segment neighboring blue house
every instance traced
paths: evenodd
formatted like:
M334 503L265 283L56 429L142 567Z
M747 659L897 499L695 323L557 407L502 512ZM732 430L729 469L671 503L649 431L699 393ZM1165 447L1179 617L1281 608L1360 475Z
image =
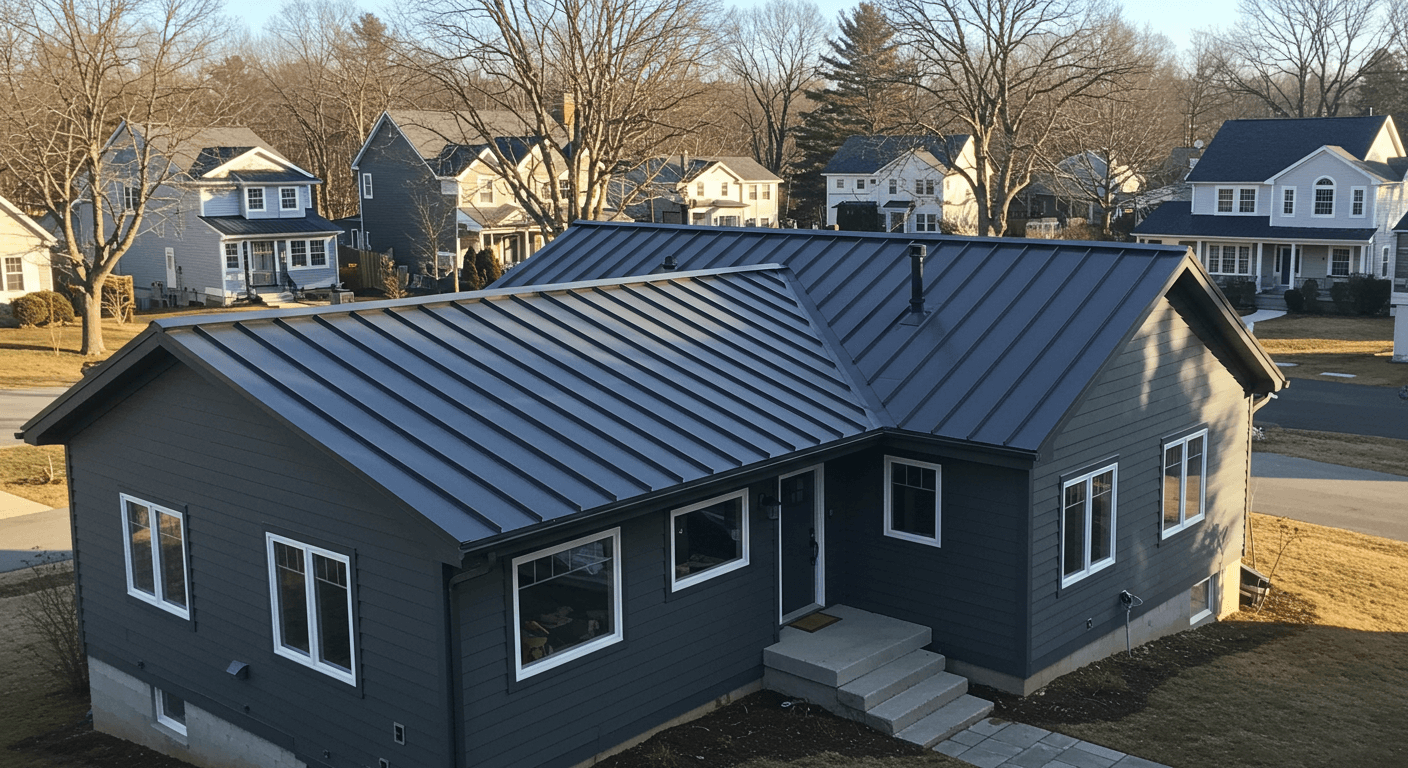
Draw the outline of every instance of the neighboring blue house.
M159 155L172 165L171 181L150 197L142 229L114 273L132 276L137 298L181 306L196 304L223 306L255 293L271 300L288 300L299 290L330 287L338 281L336 236L341 230L314 210L312 187L323 182L293 164L246 127L221 127L190 131L173 131L182 138ZM142 141L140 128L124 123L109 141L107 153L122 153L132 140Z
M1211 620L1237 609L1252 413L1286 382L1185 247L579 222L486 292L346 306L160 320L24 427L27 442L68 446L79 607L91 672L94 727L205 766L575 766L665 724L764 685L806 697L915 743L931 744L990 710L965 692L968 678L1022 694L1126 646L1125 591L1143 599L1131 616L1135 643ZM810 634L790 625L819 611L841 620Z

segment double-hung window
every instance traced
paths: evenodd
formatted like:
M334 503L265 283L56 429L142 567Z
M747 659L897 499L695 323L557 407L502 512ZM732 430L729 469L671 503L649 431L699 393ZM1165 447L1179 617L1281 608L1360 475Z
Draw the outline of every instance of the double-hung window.
M261 187L251 187L246 189L246 198L247 210L252 212L265 211L265 202L264 189Z
M1256 188L1243 188L1238 190L1238 213L1255 213L1256 207Z
M758 200L758 185L753 184L748 186L748 199L753 200Z
M621 641L623 637L620 547L620 529L616 528L512 559L514 660L517 679L523 679Z
M1067 586L1115 563L1115 541L1117 466L1112 464L1067 480L1062 484L1061 553L1061 586Z
M1216 209L1218 213L1231 213L1233 210L1234 194L1234 190L1229 188L1220 188L1216 190L1217 196Z
M1293 217L1295 214L1295 193L1296 191L1294 187L1283 187L1282 215L1288 217Z
M297 210L299 207L299 192L297 187L280 187L280 210L286 211L291 210Z
M696 185L696 197L703 198L706 194L706 187L704 182L698 182ZM837 187L842 188L842 181L838 179Z
M938 214L932 213L920 213L915 216L916 223L915 228L916 232L938 232Z
M893 195L898 194L898 179L892 178L889 181L889 194Z
M675 591L746 566L749 561L749 535L748 502L746 490L714 498L672 511L670 515L672 563L671 589Z
M765 183L762 187L762 200L771 200L771 185Z
M189 619L189 605L184 514L121 493L120 499L124 532L124 549L128 594L185 619Z
M307 258L308 254L308 242L301 240L293 240L289 242L289 250L290 266L294 268L306 267L308 264Z
M274 651L278 654L352 685L357 685L354 663L355 651L350 558L346 555L299 542L273 533L266 533L266 539L273 625Z
M237 270L240 268L239 247L239 243L224 243L225 270Z
M1350 274L1351 252L1349 248L1332 248L1331 261L1331 276L1347 276Z
M493 178L490 176L478 176L479 200L480 203L494 203L494 193Z
M884 463L885 477L884 500L884 535L937 547L941 545L941 465L887 456Z
M335 239L328 239L321 241L309 241L309 256L311 265L317 267L327 266L329 251L335 247Z
M1334 212L1335 192L1334 181L1326 176L1316 181L1314 187L1314 198L1312 214L1316 216L1332 216Z
M721 197L727 198L730 193L730 186L728 182L721 182Z
M1205 515L1206 493L1205 487L1207 429L1163 443L1162 537L1166 538L1202 520Z
M856 190L864 190L866 187L866 180L862 178L856 180Z
M1353 217L1363 217L1365 214L1365 203L1366 189L1363 187L1355 187L1351 189L1351 204L1350 215Z
M3 287L5 291L24 291L24 276L23 257L15 256L6 256L3 261L4 272Z
M361 191L363 199L373 199L373 179L371 173L363 173L361 176Z
M835 181L835 188L839 190L845 189L845 178L836 178Z

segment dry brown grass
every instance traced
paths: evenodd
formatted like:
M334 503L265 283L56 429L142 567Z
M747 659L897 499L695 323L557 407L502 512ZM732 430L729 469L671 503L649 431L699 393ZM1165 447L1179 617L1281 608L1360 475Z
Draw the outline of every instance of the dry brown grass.
M0 608L0 669L6 670L0 677L0 763L10 768L34 768L58 766L64 763L35 754L8 750L9 745L24 738L37 735L82 718L88 706L86 698L69 696L58 692L62 686L37 663L26 646L40 641L39 633L22 622L20 607L27 594L14 594L19 584L33 575L27 570L0 574Z
M1272 427L1264 429L1265 439L1253 443L1253 451L1272 453L1393 474L1408 476L1408 440Z
M259 307L236 308L205 308L166 310L138 314L134 322L121 324L109 319L103 322L104 343L108 350L106 354L90 359L77 354L81 344L82 327L76 323L55 328L0 328L0 389L18 389L72 384L80 379L82 365L90 360L104 360L144 330L150 320L160 316L184 316L245 311Z
M1255 336L1278 362L1296 363L1296 367L1284 367L1280 370L1290 378L1330 380L1321 373L1330 372L1354 374L1355 378L1347 381L1363 385L1400 387L1408 384L1408 365L1392 363L1393 320L1388 318L1288 315L1279 318L1258 322L1255 327Z
M28 445L0 448L0 491L41 503L51 508L68 506L65 455L63 446L45 446L37 447ZM54 473L53 483L49 475L51 467Z

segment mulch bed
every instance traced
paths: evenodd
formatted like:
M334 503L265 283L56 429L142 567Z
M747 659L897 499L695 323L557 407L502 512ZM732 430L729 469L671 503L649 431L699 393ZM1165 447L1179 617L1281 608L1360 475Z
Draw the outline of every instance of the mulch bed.
M64 765L98 768L195 768L188 763L121 739L93 731L91 720L86 719L46 733L23 739L8 746L10 751L64 758ZM5 762L0 752L0 763Z
M1227 655L1249 651L1298 631L1316 619L1312 605L1293 593L1274 589L1260 611L1246 610L1218 622L1167 637L1134 648L1132 654L1119 653L1061 677L1026 698L978 685L970 686L970 694L995 702L993 716L1052 729L1067 724L1117 720L1146 708L1150 693L1185 669L1200 666Z
M927 751L919 746L893 738L862 724L839 717L818 706L765 690L748 696L698 719L661 732L640 745L598 763L599 768L665 768L676 765L693 765L726 768L760 758L792 760L828 752L849 758L923 755Z

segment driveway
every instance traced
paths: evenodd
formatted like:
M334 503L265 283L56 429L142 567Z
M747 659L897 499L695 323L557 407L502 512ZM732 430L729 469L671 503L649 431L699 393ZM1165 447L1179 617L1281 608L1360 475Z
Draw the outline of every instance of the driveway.
M1408 542L1408 477L1346 467L1276 454L1253 452L1252 457L1252 473L1253 511Z
M16 440L13 435L26 422L61 394L66 391L68 387L48 387L42 388L15 390L0 390L0 447L19 445L23 442Z
M1408 439L1408 403L1399 398L1398 389L1293 378L1289 387L1256 414L1257 424L1275 424L1285 428L1311 430Z

